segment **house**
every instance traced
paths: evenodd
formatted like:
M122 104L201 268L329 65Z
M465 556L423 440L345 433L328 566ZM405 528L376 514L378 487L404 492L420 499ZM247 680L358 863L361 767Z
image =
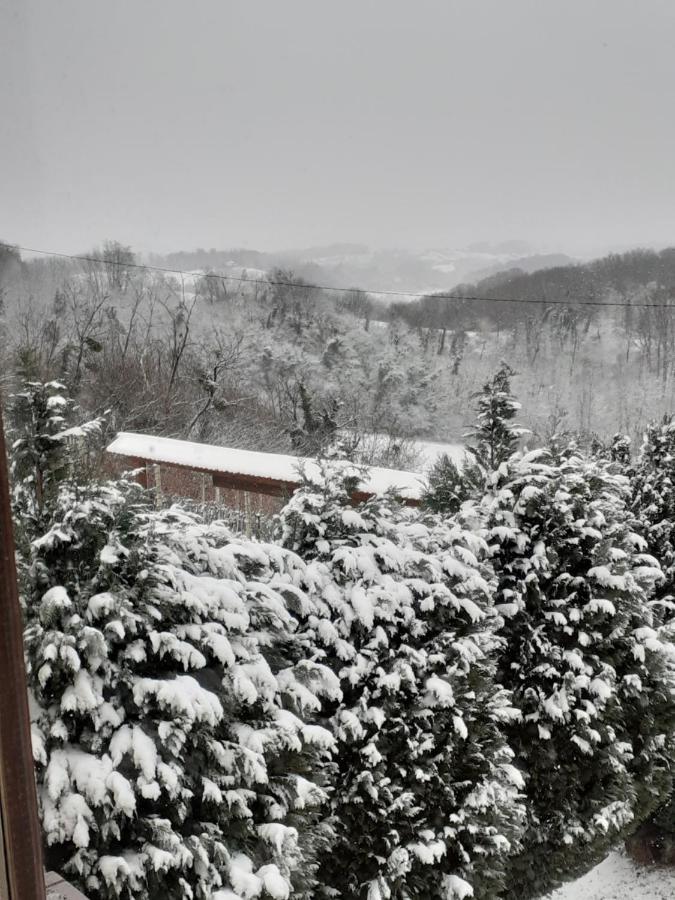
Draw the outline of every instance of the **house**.
M319 462L315 459L217 446L144 434L120 432L107 449L111 467L118 472L124 469L139 469L139 479L145 486L170 496L184 497L206 503L214 503L268 514L278 511L282 504L302 483L301 469L310 474L318 471ZM423 489L423 476L417 473L370 466L363 483L353 497L355 503L377 494L393 488L407 505L419 505Z

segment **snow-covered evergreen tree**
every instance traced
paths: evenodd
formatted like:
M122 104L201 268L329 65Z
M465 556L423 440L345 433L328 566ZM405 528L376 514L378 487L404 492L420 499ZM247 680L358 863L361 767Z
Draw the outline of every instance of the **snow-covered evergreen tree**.
M211 532L184 515L137 512L121 488L104 484L80 494L64 486L59 497L62 514L42 538L34 542L26 637L30 681L35 700L39 792L46 840L64 870L76 877L90 896L106 898L183 897L207 898L312 896L315 850L330 836L312 809L324 801L322 767L334 739L328 731L306 723L323 693L334 699L338 693L337 681L328 670L304 660L290 636L291 619L282 594L265 583L273 578L276 564L260 548Z
M671 638L675 638L675 422L671 416L667 416L660 422L651 424L646 430L637 460L631 472L632 480L632 510L639 522L640 531L644 535L650 553L657 557L663 570L664 579L657 587L653 603L659 607L660 614L668 624ZM663 853L675 843L675 792L660 805L649 822L649 832L652 840L655 834L659 835L657 842ZM658 857L658 846L654 853Z
M476 396L476 423L466 434L473 453L476 459L486 472L492 472L515 452L522 437L528 431L513 421L522 406L511 392L511 379L514 373L508 364L502 363L496 374L487 382Z
M639 522L641 532L645 537L651 553L658 558L664 573L664 579L658 590L659 599L670 612L675 612L675 422L672 417L666 417L659 423L653 423L646 429L643 441L632 476L632 504L633 512Z
M493 564L498 580L496 600L504 621L505 650L500 660L500 677L523 716L506 731L527 779L528 821L523 850L513 861L506 898L534 898L593 866L609 847L649 813L668 784L673 757L673 649L661 627L661 616L649 597L661 575L656 559L646 553L646 542L633 530L627 502L627 480L613 472L612 464L564 453L557 459L540 451L513 456L494 473L484 502Z
M631 438L627 435L620 433L615 433L608 441L604 441L596 435L593 435L588 446L589 455L595 458L612 461L626 471L630 468L631 460Z
M50 865L70 875L91 898L127 900L158 897L224 900L314 896L316 856L332 835L321 814L334 739L329 731L308 721L323 702L339 699L339 682L330 669L308 659L302 640L295 637L290 605L311 611L311 603L294 584L300 561L280 549L237 540L219 525L206 526L176 509L158 513L150 508L138 484L85 482L49 475L49 503L40 508L44 533L32 537L22 571L28 677L31 692L40 811ZM40 481L32 472L17 490L28 497ZM57 471L48 449L38 460L44 474ZM27 456L27 442L14 448Z
M464 502L470 499L479 499L483 494L488 476L515 452L522 437L528 431L513 421L521 405L511 393L511 379L514 373L506 363L502 363L498 371L475 396L476 404L476 420L474 426L465 433L468 443L468 450L460 466L446 455L441 456L429 470L423 504L433 511L455 514Z
M87 439L99 435L102 422L98 418L78 425L76 405L65 394L66 388L58 382L39 382L27 381L20 392L11 396L8 424L12 441L11 463L13 490L13 504L19 544L40 533L45 522L49 522L49 504L57 491L60 483L72 470L79 467L79 478L84 474L82 464L86 455Z
M520 795L523 784L502 734L502 723L515 715L508 694L494 682L495 621L489 602L490 588L479 560L486 552L482 540L455 524L404 510L390 497L375 498L355 508L349 503L361 473L329 464L294 495L282 514L286 544L309 562L306 574L316 609L301 618L305 632L340 678L343 702L323 707L338 740L338 774L331 804L337 819L338 842L319 870L327 888L346 898L455 898L495 896L502 882L506 860L517 844L523 812Z
M445 453L436 460L427 473L423 502L426 507L435 512L457 514L465 502L482 494L484 482L484 470L466 453L463 464L459 465Z

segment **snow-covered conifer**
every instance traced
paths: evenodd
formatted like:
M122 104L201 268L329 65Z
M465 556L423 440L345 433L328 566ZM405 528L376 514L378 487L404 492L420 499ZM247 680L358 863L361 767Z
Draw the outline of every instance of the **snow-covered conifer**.
M664 579L658 590L659 598L671 611L675 611L675 422L672 417L666 417L659 423L651 423L646 430L632 477L632 508L651 552L658 558L664 573Z
M311 603L295 585L303 564L291 553L232 537L223 526L207 526L177 509L154 512L141 488L131 482L80 482L60 466L61 440L50 441L34 456L44 477L40 501L33 465L21 469L22 460L31 459L29 435L16 445L15 477L27 473L17 488L28 508L40 511L31 528L22 572L28 678L31 692L40 813L50 865L72 877L93 900L147 900L161 895L178 900L225 900L314 896L316 855L331 837L322 812L334 736L310 721L323 702L335 702L340 696L338 680L329 668L309 659L302 639L295 637L291 606L311 610Z
M66 396L66 388L58 382L35 382L27 381L20 392L12 395L9 410L9 427L12 440L11 459L14 510L19 542L40 533L43 525L49 518L47 507L57 492L59 484L71 471L78 469L80 479L83 473L82 463L87 450L87 439L99 435L102 423L99 419L77 424L77 412L74 402Z
M534 898L593 866L611 845L647 814L668 782L672 755L672 693L674 686L672 650L650 597L655 583L662 577L656 560L646 553L646 543L632 528L627 502L627 480L613 471L613 464L562 453L558 460L538 451L513 457L496 471L484 502L493 563L498 581L496 603L504 619L505 650L500 661L500 677L523 716L506 730L527 779L528 821L523 850L513 861L506 898Z
M340 677L343 701L323 708L338 740L338 774L332 800L339 840L319 870L328 889L345 898L493 897L501 885L506 859L516 846L523 812L520 794L523 784L502 734L502 723L515 715L508 694L494 682L495 622L489 606L490 588L480 562L486 548L481 539L456 525L405 510L387 495L355 507L349 502L361 473L330 465L294 495L282 514L286 544L305 559L315 610L300 618L322 657Z
M653 602L662 618L668 623L671 638L675 638L675 421L668 415L661 422L650 424L645 432L638 458L631 472L632 490L632 511L638 520L641 533L646 539L649 552L658 558L663 571L664 579L657 587ZM654 852L656 857L675 842L675 793L671 793L655 812L645 832L658 846Z
M461 467L445 453L436 460L427 473L427 483L424 494L424 505L429 509L435 512L448 513L452 515L458 513L463 503L482 494L484 479L483 470L466 454Z
M487 382L476 396L476 423L466 434L475 457L487 473L492 472L515 452L521 438L528 431L513 421L521 405L511 392L511 379L514 373L508 364L502 363L496 374Z
M277 550L274 560L259 546L235 540L175 511L160 513L135 509L130 488L94 484L79 492L62 485L52 528L33 544L26 641L30 684L34 697L39 796L45 838L59 869L69 872L93 898L231 898L312 896L316 850L331 836L321 821L320 808L325 799L323 767L330 754L333 736L308 721L324 695L333 700L340 694L336 678L320 665L307 661L292 641L292 621L282 592L269 585L285 562Z
M428 474L424 500L425 507L437 512L456 513L464 502L470 499L479 499L483 494L488 476L517 449L520 439L528 431L513 421L521 405L511 393L510 381L514 373L506 363L502 363L498 371L475 396L476 404L476 424L464 435L468 440L468 449L460 466L446 455L441 456L431 468Z

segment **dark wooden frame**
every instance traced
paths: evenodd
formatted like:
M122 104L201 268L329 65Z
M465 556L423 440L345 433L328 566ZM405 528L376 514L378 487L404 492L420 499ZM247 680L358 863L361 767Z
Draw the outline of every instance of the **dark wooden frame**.
M248 475L214 472L211 473L214 486L223 489L239 490L251 493L257 493L269 496L287 498L300 486L300 482L287 481L279 479Z
M18 596L14 541L12 528L9 486L2 415L0 411L0 824L4 867L0 863L0 878L4 877L4 884L0 884L0 897L9 900L45 900L45 882L42 861L41 833L38 814L23 645L23 625Z

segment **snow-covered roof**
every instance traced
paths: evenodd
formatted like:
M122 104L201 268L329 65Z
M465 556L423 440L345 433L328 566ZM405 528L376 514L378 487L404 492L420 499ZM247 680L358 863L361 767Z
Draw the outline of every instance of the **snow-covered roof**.
M303 466L310 476L319 469L317 460L288 455L230 448L138 433L120 432L106 450L110 453L151 462L184 467L205 472L262 479L289 484L299 484L301 478L299 470ZM391 488L396 490L404 500L420 500L423 488L423 475L416 473L378 467L369 467L360 490L368 494L381 493Z

